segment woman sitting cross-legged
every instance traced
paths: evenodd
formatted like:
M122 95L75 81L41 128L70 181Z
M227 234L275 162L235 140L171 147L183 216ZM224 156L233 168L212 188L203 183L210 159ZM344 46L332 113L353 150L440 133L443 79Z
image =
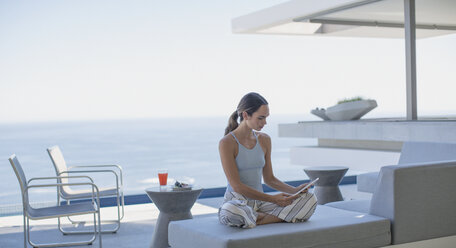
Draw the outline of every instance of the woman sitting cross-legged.
M289 185L276 178L273 173L271 158L271 139L267 134L260 132L266 123L266 119L269 115L268 103L260 94L251 92L242 98L236 110L230 117L228 126L225 131L225 136L219 141L219 150L221 161L228 183L227 189L224 196L224 202L219 209L219 219L222 224L245 228L252 228L257 225L280 222L302 222L308 220L315 211L317 201L315 196L307 190L300 194L292 195L307 185L305 184L295 187ZM272 195L264 193L262 187L262 178L267 185L279 191L286 192Z

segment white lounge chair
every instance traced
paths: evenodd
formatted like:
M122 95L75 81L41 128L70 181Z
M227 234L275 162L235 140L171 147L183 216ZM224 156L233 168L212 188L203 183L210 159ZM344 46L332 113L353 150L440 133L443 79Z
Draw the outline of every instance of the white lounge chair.
M100 233L100 213L99 192L97 186L91 181L89 177L83 176L55 177L45 177L33 178L28 181L16 156L13 154L9 159L10 162L19 182L21 188L23 207L24 235L24 248L27 248L27 242L34 247L47 247L81 245L91 245L98 235L99 241L99 247L102 248L102 242ZM72 216L81 215L86 215L88 214L93 214L93 236L90 240L67 242L42 244L37 244L31 241L30 236L30 220L39 220ZM67 205L60 205L48 207L38 208L32 207L29 202L29 189L34 188L71 186L80 186L85 185L90 186L90 201ZM56 183L32 184L33 181L58 179L59 181L68 180L68 178L73 178L86 179L87 182L69 183Z
M123 185L122 168L118 165L88 165L72 166L68 167L64 159L62 152L58 146L54 146L47 149L49 155L53 163L57 176L75 174L80 174L87 175L91 173L98 173L113 174L115 177L115 186L113 187L100 188L99 193L100 197L115 197L117 204L117 219L113 220L107 220L103 219L101 223L115 223L115 228L107 230L102 230L102 233L115 233L120 227L120 222L124 215L124 202ZM75 190L68 186L61 186L58 191L58 200L62 199L66 200L69 205L71 200L81 199L86 199L90 197L90 191L86 190ZM60 228L61 232L66 234L75 232L66 231ZM114 167L118 171L105 169L103 168ZM75 168L85 168L88 170L72 170ZM65 183L68 179L62 178L60 182ZM69 219L74 223L78 223L79 222Z

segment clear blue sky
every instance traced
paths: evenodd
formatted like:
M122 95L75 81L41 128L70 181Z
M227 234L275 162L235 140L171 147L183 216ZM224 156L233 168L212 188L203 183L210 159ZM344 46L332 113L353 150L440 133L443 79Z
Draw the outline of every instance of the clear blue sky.
M340 99L359 95L377 100L379 107L369 115L395 114L405 116L405 76L404 41L399 39L342 38L232 34L230 19L282 2L278 0L228 0L224 1L202 0L189 1L183 0L153 1L149 0L106 1L92 0L64 1L60 0L20 1L0 1L0 122L136 118L187 116L227 116L234 111L241 96L250 91L258 91L270 101L271 114L301 114L308 117L311 108L332 106ZM454 68L456 57L456 35L421 40L417 41L418 93L419 115L456 115L456 72Z

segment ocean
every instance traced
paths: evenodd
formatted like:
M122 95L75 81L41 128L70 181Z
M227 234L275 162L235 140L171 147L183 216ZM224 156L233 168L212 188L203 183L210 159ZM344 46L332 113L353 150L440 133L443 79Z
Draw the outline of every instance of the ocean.
M51 161L47 153L46 148L56 145L60 147L68 165L118 164L123 167L125 194L142 194L146 188L158 185L157 170L163 168L168 169L170 184L175 180L192 182L204 188L221 187L226 186L226 180L221 165L218 152L218 142L224 133L228 117L196 117L194 118L175 118L95 121L0 124L0 202L0 206L21 204L21 196L17 179L8 161L9 156L16 154L28 179L35 177L55 176L55 172ZM290 138L278 138L278 124L295 122L305 120L300 116L271 116L263 131L272 137L272 159L274 172L277 177L285 181L307 179L300 165L289 164L289 150L291 146L306 145L316 145L316 139ZM33 202L55 201L56 197L55 188L33 190L30 197ZM97 175L94 181L100 185L109 185L113 176L101 177Z

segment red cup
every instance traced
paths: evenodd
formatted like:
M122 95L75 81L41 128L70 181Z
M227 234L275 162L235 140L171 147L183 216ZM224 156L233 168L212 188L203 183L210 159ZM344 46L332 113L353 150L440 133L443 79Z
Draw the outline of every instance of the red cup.
M160 186L165 186L167 185L168 171L163 169L164 170L159 170L158 175Z

